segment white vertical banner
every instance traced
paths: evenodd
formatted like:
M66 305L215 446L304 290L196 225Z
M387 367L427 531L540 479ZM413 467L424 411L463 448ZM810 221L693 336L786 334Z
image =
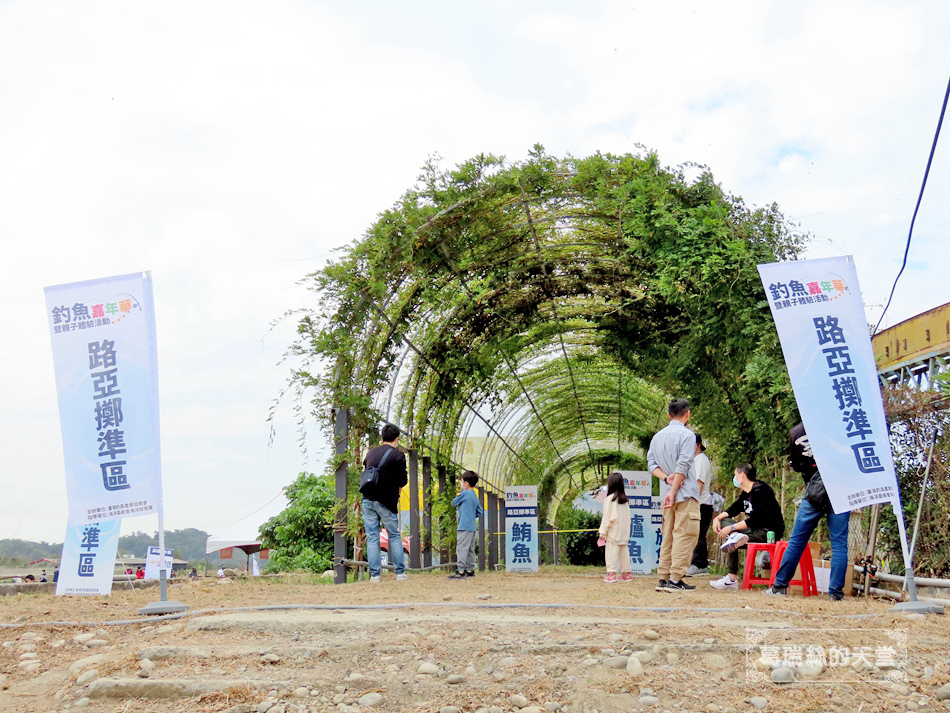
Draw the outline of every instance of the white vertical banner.
M538 548L538 511L537 486L507 486L505 490L505 520L506 572L537 572L539 563Z
M70 525L75 525L159 513L161 501L161 473L155 316L150 273L144 272L45 288L48 324L50 328L62 432Z
M835 512L842 513L876 503L892 502L900 509L899 495L878 377L854 262L851 256L766 264L758 267L778 333L796 399L814 457Z
M614 471L620 473L624 480L626 494L631 517L631 527L628 545L632 573L650 573L657 565L652 545L654 536L651 524L652 498L651 492L652 484L652 477L647 471Z
M60 565L56 589L56 596L88 596L109 595L112 588L121 521L117 519L89 524L71 525L67 528Z
M145 569L145 579L159 579L159 573L162 568L168 571L172 571L173 561L173 550L169 548L165 548L165 559L163 564L160 554L161 549L157 546L149 546L147 550Z

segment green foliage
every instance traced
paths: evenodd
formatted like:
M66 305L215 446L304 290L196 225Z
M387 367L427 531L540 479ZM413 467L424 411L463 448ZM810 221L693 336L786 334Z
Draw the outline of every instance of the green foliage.
M594 530L590 532L569 532L560 536L566 563L572 565L604 565L604 550L597 546L598 535L596 530L600 527L601 516L595 513L573 507L562 512L560 519L559 529L566 530Z
M403 442L449 461L478 413L490 416L489 439L500 454L481 475L494 484L541 484L543 513L557 517L548 507L596 481L618 463L643 463L649 437L665 423L664 406L671 393L693 401L693 418L723 463L759 461L784 451L784 433L798 415L756 264L796 258L804 243L774 205L755 209L723 191L708 171L690 183L682 170L663 167L655 153L556 158L537 145L521 163L482 154L449 171L430 161L414 186L334 262L308 278L318 305L301 313L290 356L298 361L288 389L296 395L302 419L315 414L328 429L331 406L351 409L349 463L361 462L367 436L384 418L397 423L408 433Z
M286 490L289 506L262 526L260 532L264 547L271 548L269 570L274 571L294 571L298 570L321 572L332 567L333 545L332 523L337 506L331 477L302 472Z
M165 547L174 549L176 558L186 560L204 560L208 533L194 528L187 528L179 530L166 530L164 539ZM124 535L119 538L118 551L120 555L126 554L139 558L145 558L148 546L157 546L158 540L158 531L150 534L139 531L128 535Z
M921 488L931 446L933 454L921 516L921 525L914 554L915 573L920 576L943 578L950 576L950 457L950 414L945 391L920 391L913 388L896 386L884 390L885 406L890 426L890 439L900 490L908 541L912 539L915 520L918 516ZM880 559L888 560L892 572L903 572L902 554L897 523L893 509L885 506L881 511L881 526L878 548Z
M56 544L51 544L44 541L37 542L19 539L0 539L0 564L11 565L27 565L31 562L42 558L57 559L61 556L63 547L62 543Z

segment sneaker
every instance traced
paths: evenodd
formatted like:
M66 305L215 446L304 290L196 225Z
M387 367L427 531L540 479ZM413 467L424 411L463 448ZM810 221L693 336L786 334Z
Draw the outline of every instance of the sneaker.
M735 550L744 545L749 541L749 537L747 535L737 532L732 532L720 546L720 550L727 553Z
M655 591L659 592L664 591L665 591L667 584L667 580L663 579L660 579L657 587L655 587Z
M767 595L773 595L786 596L786 588L772 585L763 592Z
M632 582L634 578L633 577L631 572L624 572L621 576L621 581L626 582Z
M474 578L475 574L474 570L470 570L472 571L466 571L465 573L465 577L468 578Z
M720 579L710 582L710 586L719 590L739 590L740 586L738 580L733 580L727 574Z
M379 575L374 575L376 576L371 576L369 581L372 582L380 582L381 580L381 576Z
M408 579L408 578L407 574L403 573L401 573L396 575L396 580L399 581L404 581Z
M691 564L685 572L685 576L708 575L708 568L701 568Z
M608 572L603 581L606 583L615 583L619 581L615 572Z
M456 572L446 578L452 580L459 580L467 578L463 571L456 571Z
M695 590L696 586L689 585L681 581L668 580L663 591L674 593L679 592L686 592Z
M843 601L844 599L844 595L842 594L829 594L829 599L832 601Z
M769 571L771 570L771 558L769 552L761 551L763 552L758 553L756 565L759 569Z

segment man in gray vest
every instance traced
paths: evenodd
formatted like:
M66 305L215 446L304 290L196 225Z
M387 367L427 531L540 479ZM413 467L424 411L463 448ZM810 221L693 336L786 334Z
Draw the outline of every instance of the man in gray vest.
M660 479L660 494L663 499L662 539L658 567L659 583L655 591L678 592L692 591L696 588L683 582L699 532L701 514L699 501L701 485L698 481L693 467L696 437L686 426L690 416L690 403L685 399L678 398L671 401L668 410L670 423L653 437L647 454L648 468L652 475Z

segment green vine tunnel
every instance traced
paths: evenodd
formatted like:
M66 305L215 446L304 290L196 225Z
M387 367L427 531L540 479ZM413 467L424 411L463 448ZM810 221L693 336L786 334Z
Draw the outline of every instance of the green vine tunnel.
M645 467L645 443L666 422L665 406L671 393L692 400L694 421L727 460L774 456L797 413L774 329L759 283L755 264L796 257L804 243L773 206L752 210L717 186L708 170L690 183L681 169L663 168L654 153L555 158L536 147L526 160L514 163L490 156L477 157L448 172L431 162L415 186L334 262L309 278L322 307L303 316L292 352L306 361L292 379L301 394L309 392L316 415L338 405L350 408L357 463L367 434L385 420L401 424L411 445L460 463L466 443L481 432L485 439L476 471L497 490L511 484L546 484L551 510L601 477L605 466Z

